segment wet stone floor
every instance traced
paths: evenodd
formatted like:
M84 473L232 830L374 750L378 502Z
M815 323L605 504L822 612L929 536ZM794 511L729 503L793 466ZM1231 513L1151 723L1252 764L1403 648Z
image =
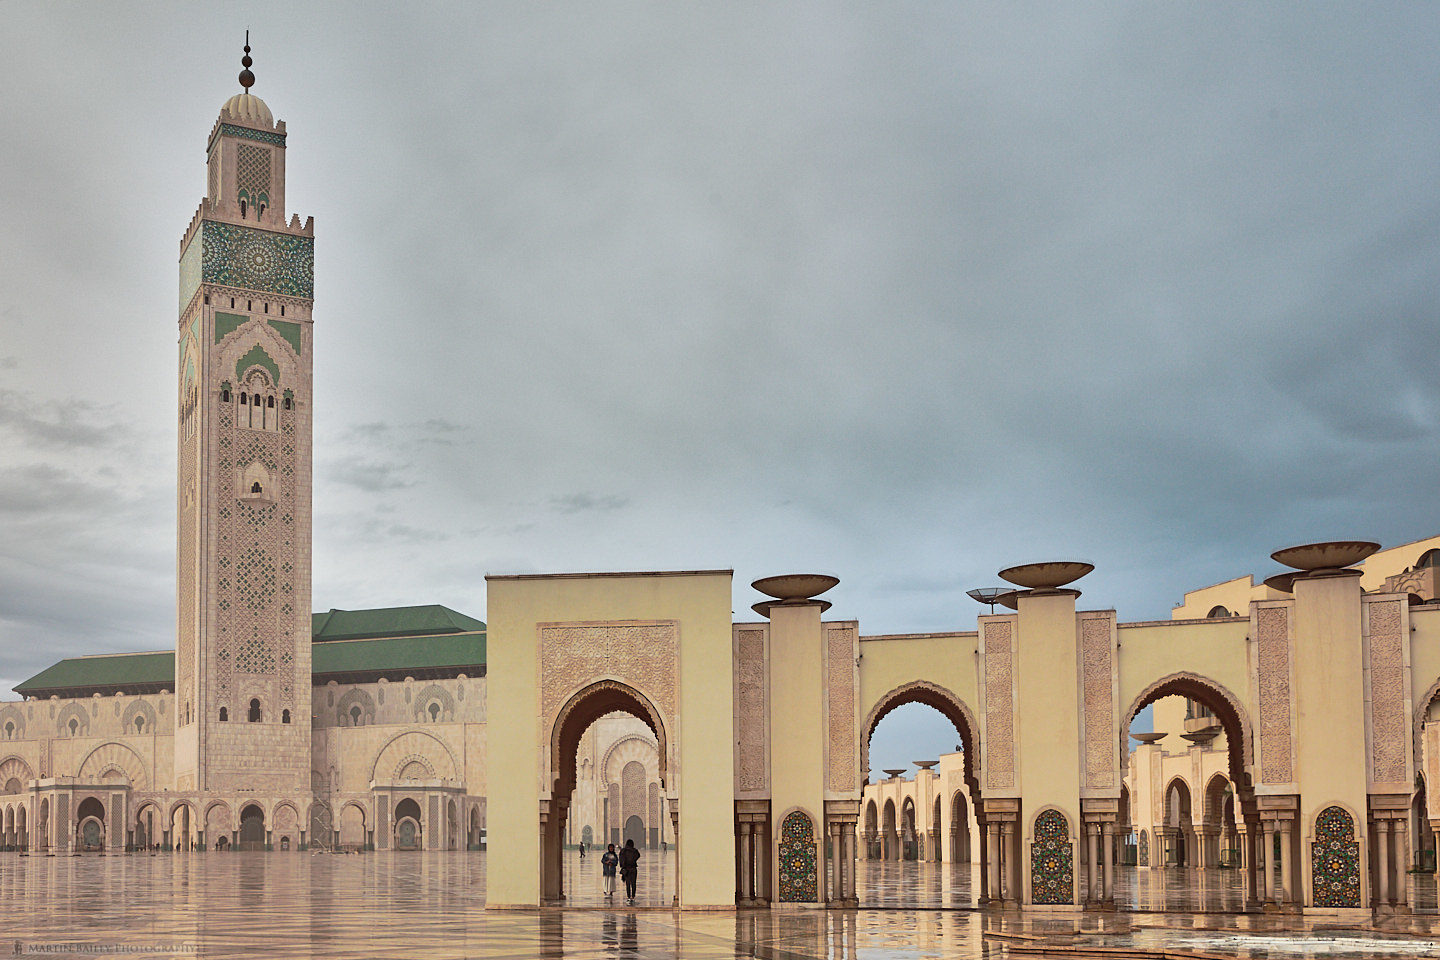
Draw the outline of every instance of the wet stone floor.
M863 907L854 912L780 909L731 912L672 912L675 854L645 856L635 908L604 898L597 856L568 855L567 908L531 912L485 911L485 853L387 853L353 855L257 853L54 857L0 854L0 955L149 956L351 958L651 958L819 960L1060 956L1156 956L1261 957L1440 957L1440 917L1435 914L1434 878L1424 878L1415 892L1423 911L1362 924L1223 912L1238 895L1228 871L1202 881L1186 871L1129 871L1120 875L1120 899L1139 908L1110 914L984 913L971 908L971 870L965 865L860 862L857 872Z

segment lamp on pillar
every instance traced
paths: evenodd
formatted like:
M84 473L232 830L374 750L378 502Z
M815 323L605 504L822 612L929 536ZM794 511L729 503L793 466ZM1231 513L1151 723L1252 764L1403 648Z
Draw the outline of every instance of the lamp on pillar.
M1078 597L1079 591L1061 590L1068 584L1094 571L1094 564L1081 561L1049 561L1018 565L1000 571L998 575L1003 579L1026 589L1035 594L1070 593ZM1003 599L997 598L998 602L1004 603Z
M752 604L752 609L758 614L768 618L773 607L781 605L801 605L813 602L820 603L822 614L833 605L827 600L815 600L818 595L827 591L840 583L837 577L818 574L795 574L775 576L758 579L752 582L752 588L775 599Z
M1274 575L1264 581L1266 586L1283 593L1292 593L1296 579L1315 579L1340 576L1358 576L1361 572L1351 566L1366 559L1380 549L1380 544L1369 541L1329 541L1298 545L1275 551L1271 555L1273 560L1297 570Z

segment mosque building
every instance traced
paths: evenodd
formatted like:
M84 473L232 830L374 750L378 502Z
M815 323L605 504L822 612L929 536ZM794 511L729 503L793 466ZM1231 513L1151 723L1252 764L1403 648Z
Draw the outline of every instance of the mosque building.
M239 93L224 102L207 140L207 192L180 242L178 322L177 610L174 651L66 658L16 686L24 701L0 704L0 847L66 851L153 847L298 851L309 847L475 849L483 842L486 810L486 624L438 604L311 614L314 223L286 213L287 127L250 88L254 81L247 44ZM587 737L573 842L631 838L654 847L664 839L654 738L635 719L618 715L596 723Z
M437 604L311 613L315 229L286 208L287 128L254 93L248 45L238 93L224 103L207 139L207 190L179 245L176 614L173 650L65 659L15 687L24 700L0 704L0 845L32 851L398 849L487 849L487 906L527 908L566 902L566 847L617 840L674 849L674 905L687 908L857 907L857 863L871 858L972 862L977 905L1059 912L1116 908L1118 867L1235 869L1237 909L1317 912L1338 918L1408 910L1413 871L1432 865L1440 801L1424 789L1440 775L1440 537L1384 549L1363 540L1304 544L1271 555L1294 570L1256 585L1249 576L1189 592L1168 621L1121 621L1116 610L1076 607L1088 563L1062 560L1008 567L999 575L1016 586L969 631L862 636L858 620L822 620L835 577L799 573L758 579L757 619L734 620L732 570L495 575L486 579L487 623ZM957 751L871 782L869 749L875 726L896 708L918 703L936 708L956 727ZM1132 720L1153 705L1154 731L1132 733Z

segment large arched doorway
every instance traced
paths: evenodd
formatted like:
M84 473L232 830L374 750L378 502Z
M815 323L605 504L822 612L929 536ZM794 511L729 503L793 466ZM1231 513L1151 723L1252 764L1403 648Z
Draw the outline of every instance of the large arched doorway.
M415 799L407 797L395 805L394 847L398 850L421 850L423 845L421 808Z
M265 849L265 816L263 811L257 804L250 804L243 808L240 817L239 840L238 849L245 851L260 851Z
M1121 908L1186 911L1199 909L1240 912L1256 902L1254 857L1245 857L1246 838L1259 834L1259 811L1247 770L1253 766L1254 742L1251 725L1238 698L1221 684L1199 674L1175 673L1151 684L1136 697L1122 718L1121 772L1127 783L1125 796L1130 825L1138 841L1135 858L1142 869L1122 868L1116 888L1116 903ZM1140 712L1150 706L1167 713L1167 720L1156 723L1154 733L1136 735L1154 743L1132 745L1131 726ZM1242 867L1212 873L1195 867L1221 865ZM1203 777L1193 786L1185 779L1200 771Z
M106 828L104 806L97 797L88 797L78 805L76 812L77 831L76 848L83 852L96 852L104 849Z
M575 863L567 866L565 843L571 801L577 784L579 747L583 737L593 724L610 714L625 713L643 722L655 738L659 772L659 790L656 807L666 786L670 746L664 722L652 701L635 688L616 680L601 680L582 689L569 698L558 713L550 735L549 756L552 775L549 800L542 800L541 838L542 842L541 900L551 903L599 901L603 895L592 870L582 877L579 872L578 850L574 852ZM644 816L649 803L642 764L626 764L622 770L620 798L625 817L620 823L623 840L633 840L637 848L646 846L647 833ZM636 904L671 906L675 897L672 873L663 870L663 857L642 857ZM628 772L630 779L631 805L623 806Z
M861 905L958 908L983 902L983 848L978 859L971 845L970 821L984 809L978 776L979 728L969 707L951 691L930 681L916 680L894 688L876 700L861 723L861 771L891 762L897 768L912 761L923 770L903 786L908 796L897 805L887 798L879 811L880 860L868 860L857 866L857 894ZM871 755L880 725L902 718L944 735L942 747L931 746L931 750L955 751L942 753L937 764L901 754L895 760L879 761ZM902 861L893 866L884 861Z
M866 859L877 859L881 856L880 847L881 841L879 832L878 807L873 797L866 804L864 820L864 837L866 844Z

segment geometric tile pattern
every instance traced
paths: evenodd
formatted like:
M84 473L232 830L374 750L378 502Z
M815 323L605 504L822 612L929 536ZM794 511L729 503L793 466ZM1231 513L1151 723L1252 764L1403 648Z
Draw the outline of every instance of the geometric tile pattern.
M1139 837L1137 859L1137 866L1149 866L1149 835L1147 830L1142 830Z
M1338 806L1330 806L1321 811L1316 820L1315 840L1312 844L1312 865L1314 905L1318 907L1360 907L1360 877L1358 857L1358 843L1354 838L1354 823L1350 813Z
M1068 822L1063 813L1052 809L1043 812L1036 818L1032 846L1032 902L1036 904L1071 904L1073 900L1073 852L1069 841Z
M281 134L257 130L241 126L229 124L221 124L218 135L243 138L280 146L285 146L286 136Z
M782 824L779 843L779 901L784 902L816 902L818 898L817 854L813 821L806 813L796 810L787 815Z
M202 234L203 254L202 282L250 289L293 297L313 298L313 238L279 233L212 221L204 221Z
M253 202L268 201L271 176L270 151L262 147L240 144L237 148L237 195L243 195Z

